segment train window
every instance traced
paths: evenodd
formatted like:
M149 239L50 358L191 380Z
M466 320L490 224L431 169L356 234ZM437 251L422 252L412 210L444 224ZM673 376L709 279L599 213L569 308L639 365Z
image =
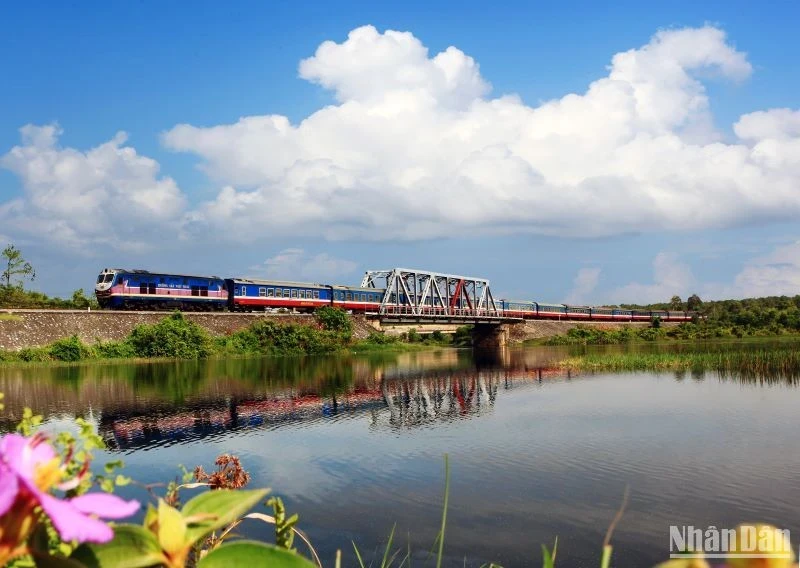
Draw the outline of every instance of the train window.
M275 291L275 296L279 298L282 297L282 289L278 288L276 288Z
M313 298L315 299L319 299L320 297L320 293L318 290L314 290L313 293Z
M290 290L288 289L283 289L283 295L285 298L289 298L290 296Z
M361 295L361 300L362 302L366 302L366 295L367 294L363 293Z
M259 296L261 297L265 297L267 296L267 292L266 288L262 287L260 287L259 290Z
M307 291L303 290L299 290L298 293L298 297L302 299L304 299L308 297L310 297L310 293L307 297Z
M272 288L268 288L267 291L267 297L273 297L274 295L274 289Z
M247 291L246 286L241 286L240 290L240 294L243 296L245 296L247 295Z
M296 289L292 289L291 292L291 297L293 298L297 298L298 296L298 290Z
M311 290L306 290L305 292L305 296L307 299L311 299L312 298L312 294Z
M346 294L346 300L352 300L352 293L348 292Z

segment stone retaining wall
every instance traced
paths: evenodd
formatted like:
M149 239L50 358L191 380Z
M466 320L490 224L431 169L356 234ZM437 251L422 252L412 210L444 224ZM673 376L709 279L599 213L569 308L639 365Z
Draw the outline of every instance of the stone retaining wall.
M154 324L170 314L163 312L140 312L53 310L0 310L0 349L17 350L27 347L42 346L72 335L77 335L88 344L104 341L124 339L137 324ZM186 318L196 322L214 335L224 335L247 327L253 322L263 318L269 318L282 323L307 324L313 322L313 315L287 314L223 313L195 313L189 312L184 314ZM565 333L578 323L538 320L529 320L524 323L509 325L509 341L518 342L528 339L548 337ZM377 328L362 316L352 316L354 327L354 336L359 339L366 337ZM581 325L610 328L624 325L647 327L649 323L586 322ZM424 326L420 324L411 326L424 333ZM442 325L434 325L438 330Z
M650 326L650 322L594 322L588 321L584 322L564 321L534 320L527 320L523 323L510 325L510 340L513 342L520 342L529 339L536 339L550 337L565 334L571 329L579 325L604 329L611 329L629 326L630 327L645 328ZM679 325L674 322L663 322L661 325L665 327Z
M42 346L72 335L78 335L84 342L91 344L99 341L120 340L125 338L135 326L144 323L153 324L168 316L166 312L126 312L59 310L0 310L0 349L17 350L27 347ZM313 315L232 313L189 313L184 314L186 318L197 323L215 335L223 335L245 328L255 321L266 317L285 323L312 323Z

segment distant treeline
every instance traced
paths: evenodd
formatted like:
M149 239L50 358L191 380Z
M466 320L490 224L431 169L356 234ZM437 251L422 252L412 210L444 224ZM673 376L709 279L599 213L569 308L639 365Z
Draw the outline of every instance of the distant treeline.
M595 327L577 326L566 334L549 338L543 342L552 345L585 344L616 344L634 341L681 340L699 340L737 337L774 336L800 333L800 295L792 297L784 296L752 299L699 302L694 305L699 316L691 322L669 327L665 326L656 318L649 329L629 327L604 329ZM623 305L627 309L656 310L677 309L674 297L671 303L643 305Z
M87 297L83 289L74 290L71 299L53 298L39 292L25 290L19 286L9 285L0 285L0 309L80 309L84 310L88 308L94 309L99 307L94 296Z
M731 335L763 335L765 331L769 334L795 333L800 331L800 295L792 297L788 296L776 296L738 300L701 301L693 307L704 317L704 323L709 327L727 329ZM644 309L669 309L670 303L654 304Z

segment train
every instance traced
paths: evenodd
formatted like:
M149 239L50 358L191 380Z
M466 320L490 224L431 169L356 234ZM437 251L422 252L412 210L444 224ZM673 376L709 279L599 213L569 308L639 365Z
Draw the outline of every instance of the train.
M323 306L331 306L355 313L376 313L385 299L386 289L379 288L248 278L185 275L113 268L105 268L97 277L95 293L99 306L104 309L121 310L137 309L142 310L222 311L241 312L270 311L283 309L303 313L310 313ZM656 317L664 321L690 321L695 315L690 311L653 311L543 303L535 301L513 301L502 299L495 302L499 316L526 319L615 321L649 321ZM468 305L457 303L449 308L434 306L432 302L422 310L427 314L446 316L469 316L480 315ZM404 294L390 293L386 308L401 315L406 301Z

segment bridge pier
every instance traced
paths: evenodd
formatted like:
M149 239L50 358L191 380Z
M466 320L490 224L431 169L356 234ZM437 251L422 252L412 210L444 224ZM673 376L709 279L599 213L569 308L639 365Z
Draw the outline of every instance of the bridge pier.
M478 323L473 326L472 334L473 346L477 349L494 349L506 347L509 341L509 328L507 324L490 324Z

